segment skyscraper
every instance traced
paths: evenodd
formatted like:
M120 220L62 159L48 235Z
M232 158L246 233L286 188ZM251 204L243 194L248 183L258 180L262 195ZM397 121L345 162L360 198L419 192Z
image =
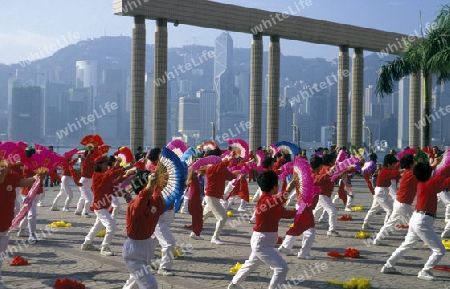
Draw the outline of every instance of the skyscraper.
M211 139L212 135L212 122L215 126L216 119L215 108L217 100L216 96L216 92L213 90L207 90L201 89L203 90L198 91L196 96L200 99L200 124L199 122L200 130L200 141L206 141Z
M404 77L399 81L398 86L398 130L397 147L402 148L409 145L409 77Z

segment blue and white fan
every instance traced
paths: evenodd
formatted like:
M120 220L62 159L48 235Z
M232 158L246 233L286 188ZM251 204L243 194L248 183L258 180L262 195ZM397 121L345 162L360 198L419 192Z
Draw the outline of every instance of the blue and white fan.
M193 162L194 157L196 154L197 153L195 149L191 147L190 148L186 150L182 156L180 158L181 161L186 163L188 166L192 164Z

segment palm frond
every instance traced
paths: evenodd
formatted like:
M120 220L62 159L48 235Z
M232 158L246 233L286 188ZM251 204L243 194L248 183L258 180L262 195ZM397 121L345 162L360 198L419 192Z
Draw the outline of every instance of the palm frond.
M439 74L438 75L438 84L442 81L446 81L450 79L450 46L433 55L429 60L427 64L428 69L429 68L431 72Z
M404 77L419 70L420 65L411 62L403 57L401 59L400 57L380 67L378 75L376 90L376 94L382 96L383 98L386 94L390 94L394 92L395 83Z
M443 4L441 10L436 18L436 21L439 26L445 26L450 25L450 6L449 4L445 4L444 6Z

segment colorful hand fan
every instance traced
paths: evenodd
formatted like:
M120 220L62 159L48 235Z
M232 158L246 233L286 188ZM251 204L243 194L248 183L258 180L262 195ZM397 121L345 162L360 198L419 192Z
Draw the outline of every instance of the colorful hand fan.
M202 166L209 165L213 165L217 164L221 162L221 158L218 156L209 156L202 158L193 163L192 168L192 170L196 171L202 167Z
M278 179L280 179L281 180L286 178L294 173L293 168L294 170L294 162L288 162L286 163L280 167L281 172L282 170L281 174L278 175Z
M248 158L249 152L249 147L247 143L243 139L237 138L233 138L235 139L231 139L227 140L227 142L233 149L237 149L241 155L239 156L245 160L249 159Z
M372 174L376 167L376 163L371 160L369 160L365 162L361 170L362 173L365 174Z
M404 150L401 152L397 154L398 159L400 159L404 156L410 154L415 155L417 151L415 150L417 149L410 148L405 150Z
M47 148L38 144L34 145L36 152L29 158L24 159L22 162L26 166L37 173L41 173L46 170L48 171L52 171L64 160L61 156L51 151Z
M41 184L41 180L42 179L38 178L36 180L29 191L27 197L23 200L23 205L19 212L12 221L12 223L6 235L8 236L11 231L17 227L20 223L28 214L28 212L31 208L34 199L36 195L39 190Z
M336 164L341 162L345 160L347 157L348 159L348 154L342 149L340 150L339 151L335 162Z
M203 142L201 146L202 150L206 151L210 150L214 150L218 148L218 145L214 142L208 141L210 142Z
M182 163L178 156L168 148L164 147L161 153L158 164L156 170L157 180L158 184L161 189L161 194L164 200L166 210L170 208L173 203L184 193L186 177L185 167ZM167 173L167 179L165 178Z
M293 167L294 173L298 175L299 183L299 189L301 193L302 198L302 202L299 207L295 216L294 222L296 222L305 208L312 205L314 197L320 192L320 188L314 185L314 181L311 172L311 168L309 163L304 159L296 156L294 160L294 165Z
M62 155L65 160L70 159L75 155L78 154L78 150L77 148L73 148L73 149L67 152Z
M257 152L255 156L257 169L258 173L262 172L263 171L263 167L262 164L266 157L266 156L261 150L257 150Z
M223 159L224 158L225 158L229 157L232 153L232 151L230 150L227 150L223 151L220 157Z
M100 135L96 134L92 134L85 136L79 143L85 146L89 146L98 147L104 144L104 143Z
M94 159L101 156L107 156L108 152L110 148L110 146L108 145L100 145L93 153L93 157Z
M7 161L10 163L15 163L26 158L25 152L22 146L17 143L11 142L5 142L1 144L0 145L0 160Z
M348 159L344 159L344 161L340 162L335 165L335 171L332 177L331 176L331 181L335 181L343 171L349 167L355 167L355 171L359 169L360 165L360 160L357 158L346 158ZM359 163L359 167L358 166Z
M127 164L132 163L134 159L133 153L132 152L128 147L124 146L121 146L115 153L114 151L114 155L122 160L120 165L123 167L127 166Z
M270 156L273 157L279 152L279 148L273 144L270 144L269 149L269 153L271 150Z
M184 191L186 188L186 186L185 185L182 193L181 193L177 199L175 199L174 210L175 212L179 212L180 209L183 203L184 199ZM186 180L188 173L188 167L186 163L184 162L182 162L182 164L184 168L184 173L183 173L185 177L184 180L184 184L186 181Z
M179 157L181 157L187 149L187 147L185 143L181 140L179 139L175 139L168 143L166 147L171 150Z
M297 145L291 142L285 141L280 141L275 144L278 148L288 154L292 154L296 155L300 153L300 151Z
M442 170L450 164L450 151L448 148L440 157L441 159L438 165L436 166L434 174L435 175L439 174Z
M191 147L187 149L180 158L181 161L186 163L189 167L193 162L194 156L195 156L197 152L196 151L194 148Z

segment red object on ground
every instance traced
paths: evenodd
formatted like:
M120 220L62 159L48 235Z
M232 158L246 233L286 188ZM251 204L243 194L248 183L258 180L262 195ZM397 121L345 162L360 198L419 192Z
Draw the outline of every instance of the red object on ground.
M326 254L330 257L338 258L342 258L346 256L340 253L335 251L332 251Z
M360 258L360 253L357 249L353 248L347 248L344 255L338 252L334 251L332 251L326 254L330 257L339 258L349 257L352 258Z
M397 225L396 227L400 229L408 229L409 227L409 225Z
M192 225L184 225L184 228L189 229L193 228L192 227Z
M439 266L435 265L433 269L438 270L450 272L450 266L444 265L446 266Z
M338 218L339 221L350 221L354 220L352 218L352 216L348 215L344 215Z
M21 256L17 255L13 258L13 259L10 264L10 266L18 266L27 265L29 264L27 260L23 259Z
M282 244L283 241L281 237L278 237L277 244Z
M75 280L71 280L66 278L60 279L58 278L53 286L54 289L84 289L86 288L84 284Z

